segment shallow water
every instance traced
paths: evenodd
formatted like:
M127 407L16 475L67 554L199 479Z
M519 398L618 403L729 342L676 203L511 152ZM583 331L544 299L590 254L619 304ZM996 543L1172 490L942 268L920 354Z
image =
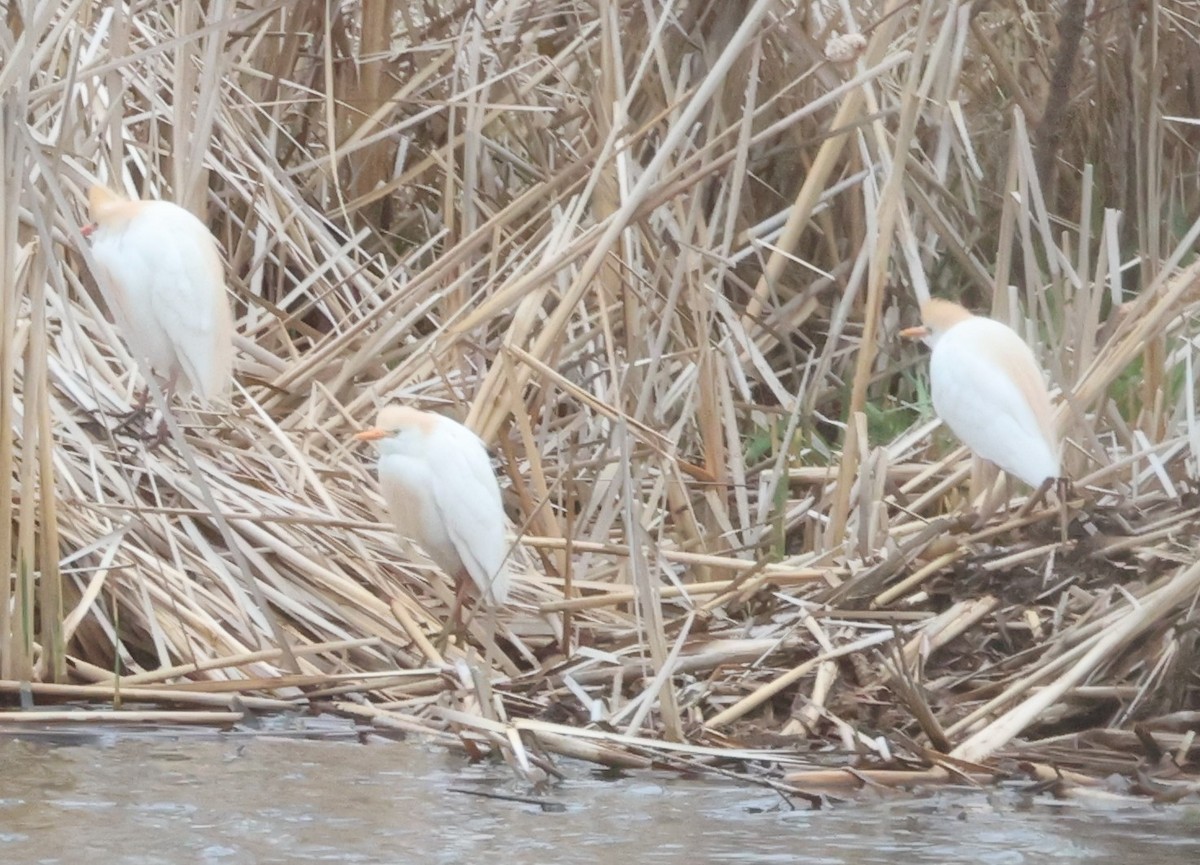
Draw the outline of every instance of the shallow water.
M494 865L569 863L802 863L808 865L977 862L1010 865L1021 863L1119 862L1123 865L1200 862L1200 805L1099 807L1007 792L943 791L925 798L860 801L816 811L790 809L780 797L755 787L713 779L685 779L665 773L627 773L614 778L582 763L565 763L566 780L544 797L562 810L469 795L463 789L522 796L528 792L504 766L474 766L441 749L411 742L310 741L270 736L53 732L0 740L0 864L155 865L170 863L460 863L508 856Z

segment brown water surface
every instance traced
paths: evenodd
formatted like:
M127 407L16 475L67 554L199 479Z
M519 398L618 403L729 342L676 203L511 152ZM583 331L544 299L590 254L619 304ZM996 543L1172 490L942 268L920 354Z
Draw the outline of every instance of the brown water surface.
M1159 808L1148 804L1083 805L1005 791L946 790L915 799L861 800L816 811L791 809L781 798L760 788L714 779L684 779L665 773L632 773L613 778L581 763L565 763L566 779L545 797L561 810L464 794L461 788L521 796L530 792L503 766L476 766L451 753L416 742L360 741L352 737L312 740L259 733L251 735L55 731L0 740L0 864L158 865L162 863L481 863L491 865L532 865L536 863L799 863L805 865L924 863L1119 863L1129 865L1200 862L1200 803Z

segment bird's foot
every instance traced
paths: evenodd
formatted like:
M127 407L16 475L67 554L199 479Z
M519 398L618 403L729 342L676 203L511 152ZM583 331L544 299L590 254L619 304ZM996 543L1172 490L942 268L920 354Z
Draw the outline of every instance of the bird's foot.
M144 385L136 395L130 410L114 415L121 420L111 429L114 434L131 432L133 427L142 425L150 414L149 408L150 398L149 385Z
M445 655L448 648L452 645L457 647L463 645L466 639L465 629L461 626L448 620L432 641L433 648L441 655Z
M143 417L147 414L150 403L150 391L148 383L142 387L140 391L136 394L134 401L130 410L123 415L127 418L138 418Z
M164 417L160 417L158 424L151 428L146 427L146 422L153 418L153 413L145 407L138 407L124 414L121 419L110 431L114 434L126 434L142 444L146 449L153 450L167 441L170 437L170 432Z
M452 635L455 639L455 643L460 646L465 646L468 641L467 629L464 615L469 577L462 573L455 578L456 588L454 602L446 623L439 638L443 642L434 646L443 653Z
M116 415L119 419L117 424L111 428L112 434L129 433L133 432L134 427L142 425L145 421L149 414L145 406L136 406L129 411Z
M160 420L154 432L143 435L143 442L148 450L154 450L167 441L170 437L170 431L164 416Z

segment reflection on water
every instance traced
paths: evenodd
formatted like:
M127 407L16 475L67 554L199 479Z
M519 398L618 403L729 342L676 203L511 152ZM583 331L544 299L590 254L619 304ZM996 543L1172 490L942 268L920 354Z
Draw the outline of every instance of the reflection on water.
M943 791L925 799L861 801L815 812L791 810L780 798L762 790L715 780L685 780L659 773L633 773L609 781L584 764L566 764L567 779L548 797L564 806L557 814L532 805L465 795L452 789L476 787L500 793L527 794L503 766L471 766L455 755L413 742L306 741L293 738L180 735L173 733L149 735L113 734L0 740L0 863L156 865L163 863L483 863L487 865L549 865L553 863L802 863L806 865L980 862L996 865L1023 863L1118 862L1124 865L1200 862L1200 804L1165 807L1126 803L1108 810L1005 792Z

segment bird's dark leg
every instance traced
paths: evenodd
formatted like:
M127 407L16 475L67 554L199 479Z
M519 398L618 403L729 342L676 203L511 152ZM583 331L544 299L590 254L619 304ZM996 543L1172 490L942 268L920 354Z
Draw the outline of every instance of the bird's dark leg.
M164 400L164 408L155 432L146 439L147 449L154 449L161 445L169 439L170 433L165 417L170 405L175 389L179 370L175 369L170 373L163 392Z
M113 429L114 433L126 431L134 425L143 421L146 415L150 397L149 387L147 383L136 395L133 405L129 411L120 416L121 420Z
M465 631L463 615L469 580L465 573L461 572L455 577L456 592L455 599L448 620L442 631L435 642L435 647L443 653L450 636L454 636L461 642L465 640Z
M1055 491L1059 506L1060 530L1061 541L1065 544L1068 539L1068 528L1070 520L1068 497L1072 489L1071 479L1065 476L1054 479Z
M134 405L133 412L145 413L150 401L150 386L147 382L142 388L136 397Z
M170 436L170 431L164 416L161 417L155 430L152 434L148 435L145 441L148 449L155 449L167 441Z
M1061 500L1066 501L1069 496L1073 493L1073 483L1069 477L1064 476L1054 479L1056 494Z
M1022 507L1017 513L1017 518L1022 518L1028 515L1039 504L1045 502L1048 491L1059 479L1053 478L1047 478L1035 489L1033 493Z
M462 640L465 636L464 629L465 625L463 615L466 600L468 580L465 575L461 574L455 579L457 587L454 605L451 614L451 621L454 634Z

